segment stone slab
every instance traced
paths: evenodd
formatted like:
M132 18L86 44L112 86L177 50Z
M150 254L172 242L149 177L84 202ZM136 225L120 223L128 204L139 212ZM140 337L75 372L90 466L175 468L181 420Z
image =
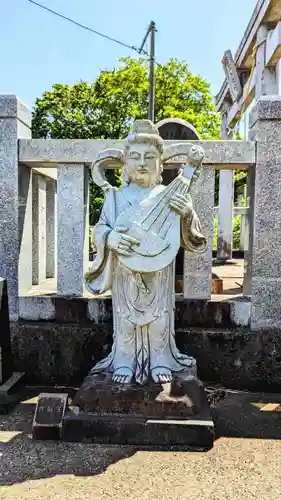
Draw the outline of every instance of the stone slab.
M180 446L184 448L209 449L213 447L214 433L214 426L208 405L207 398L201 383L196 380L185 380L178 377L170 384L159 385L151 383L143 387L134 384L127 386L115 384L105 376L99 375L88 375L73 400L73 406L63 419L62 438L67 441L77 441L110 444L154 446Z
M52 439L59 440L61 436L62 421L65 413L68 400L68 394L50 393L41 393L39 396L35 411L32 428L32 435L33 439L40 440Z
M112 148L122 149L123 145L123 141L119 140L104 140L98 139L92 140L74 139L21 139L19 142L19 161L30 166L36 165L53 167L54 164L61 163L65 164L70 163L91 163L103 149ZM201 145L204 149L206 156L204 160L206 165L215 164L216 168L229 166L234 168L238 165L246 168L248 164L255 164L255 142L247 141L215 141L196 141L196 144ZM177 140L165 141L165 145L175 144L182 141ZM180 166L182 163L182 159L176 161ZM171 163L166 163L164 167L169 165Z

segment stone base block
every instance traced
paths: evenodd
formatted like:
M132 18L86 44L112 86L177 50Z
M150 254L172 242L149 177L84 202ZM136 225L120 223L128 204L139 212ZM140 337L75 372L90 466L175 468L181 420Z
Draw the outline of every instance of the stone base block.
M0 385L0 414L6 414L20 401L23 387L24 379L24 373L20 372L14 372L12 375L4 384Z
M159 385L152 383L143 387L134 384L127 386L122 386L114 383L106 377L89 375L73 399L73 405L63 418L62 431L62 438L66 441L77 441L108 444L166 447L174 446L186 449L207 450L213 447L214 433L214 427L203 385L193 378L185 380L179 378L170 383Z

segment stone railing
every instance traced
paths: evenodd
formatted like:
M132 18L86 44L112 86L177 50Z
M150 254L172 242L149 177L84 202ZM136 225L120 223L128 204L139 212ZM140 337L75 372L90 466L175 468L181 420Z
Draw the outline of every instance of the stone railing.
M82 297L85 293L83 277L89 266L88 184L89 166L91 162L102 149L109 147L122 147L122 141L100 140L66 140L30 139L30 113L14 96L2 96L0 100L0 129L1 145L0 154L1 168L0 172L2 189L0 219L1 237L1 252L0 275L8 278L11 317L16 320L19 315L19 296L55 294L61 296ZM184 297L209 299L211 294L212 237L214 206L214 168L249 169L255 163L255 144L250 141L200 141L206 153L205 166L195 199L196 208L203 222L204 230L209 236L209 250L202 256L190 256L184 262ZM178 168L184 159L179 157L172 163L164 165L166 169Z
M1 191L0 214L0 275L8 279L11 320L27 317L26 307L36 308L32 318L50 319L45 297L86 297L83 277L89 263L88 186L89 165L99 151L107 147L122 147L122 141L31 139L30 134L30 112L13 96L1 96L0 101L0 181ZM186 299L210 299L211 293L212 252L214 206L214 173L216 168L225 171L240 169L247 170L251 188L250 198L254 203L255 215L252 209L240 207L239 212L248 213L250 230L249 247L245 260L244 292L252 296L251 325L254 329L279 324L280 315L278 298L281 294L279 272L281 265L280 249L281 243L279 198L281 176L279 166L281 103L279 98L260 100L253 111L250 124L255 141L199 141L205 151L206 157L202 175L194 197L195 207L202 221L204 232L209 235L209 249L204 255L187 254L184 263L183 292ZM178 158L173 163L165 164L164 169L178 168L184 158Z

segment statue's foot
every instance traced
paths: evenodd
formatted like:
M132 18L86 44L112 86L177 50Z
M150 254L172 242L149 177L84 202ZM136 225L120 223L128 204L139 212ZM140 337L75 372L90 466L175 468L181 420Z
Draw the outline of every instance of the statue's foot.
M171 370L170 370L167 368L160 366L158 367L156 367L151 370L151 374L154 381L154 382L159 383L166 383L171 382L173 378Z
M128 367L119 367L121 368L117 368L114 372L112 378L113 381L120 384L128 384L132 381L133 375L133 370Z

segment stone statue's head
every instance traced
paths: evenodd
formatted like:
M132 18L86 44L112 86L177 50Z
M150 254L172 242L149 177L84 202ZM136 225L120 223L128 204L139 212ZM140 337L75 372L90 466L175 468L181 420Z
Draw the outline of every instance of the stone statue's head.
M164 146L164 142L160 135L156 126L149 120L135 120L131 131L124 142L124 149L106 149L100 152L91 165L91 169L93 181L105 192L113 188L106 178L105 171L108 168L122 168L124 184L134 183L142 187L153 187L162 183L162 175L163 168L162 164L177 156L185 155L187 159L187 162L196 167L199 173L199 168L202 164L204 155L204 151L201 146L190 143L177 143Z
M124 153L123 182L127 183L133 182L142 187L152 187L163 182L161 175L163 168L161 162L164 146L163 140L160 136L157 127L149 120L135 120L131 131L125 140Z

